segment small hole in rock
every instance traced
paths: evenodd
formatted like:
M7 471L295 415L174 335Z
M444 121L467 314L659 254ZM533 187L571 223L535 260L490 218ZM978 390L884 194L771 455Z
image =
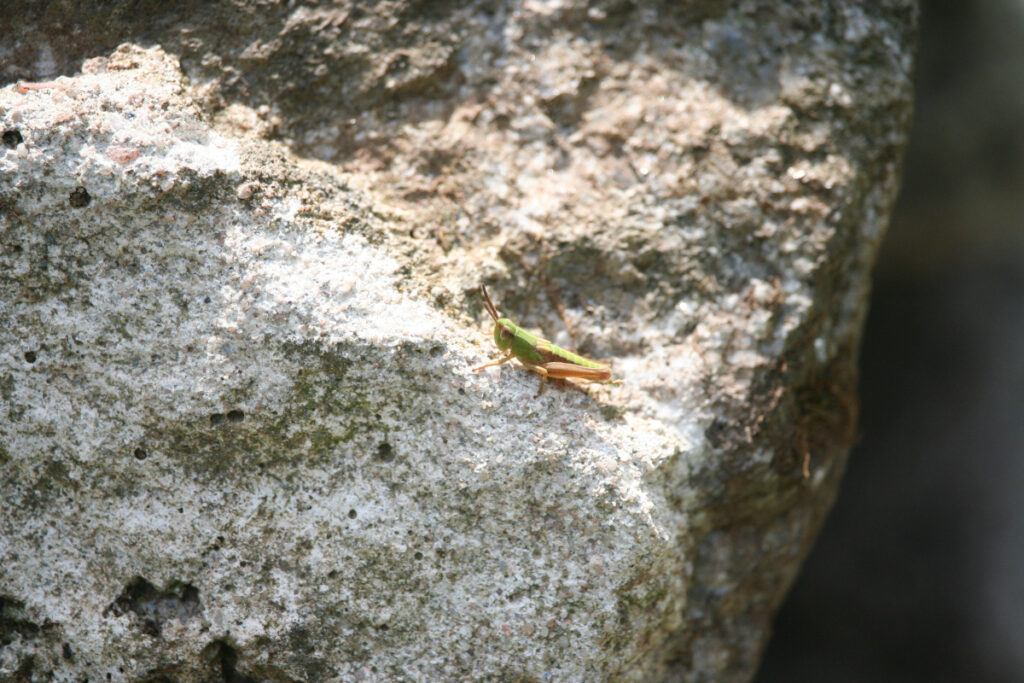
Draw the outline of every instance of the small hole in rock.
M234 409L229 411L226 416L228 421L237 423L242 421L244 418L244 414L242 410Z
M145 619L139 629L145 634L155 638L161 636L161 630L159 625L154 619Z
M414 559L417 560L422 560L423 558L423 553L417 550L414 554Z
M24 354L24 358L26 362L30 363L34 363L37 359L37 355L35 351L26 351Z
M377 448L377 456L379 460L386 462L390 462L394 457L392 446L387 442L381 442Z
M225 415L221 413L214 413L210 415L210 419L211 425L215 426L223 423L226 419Z
M3 132L2 137L4 145L11 149L15 149L18 145L24 141L22 135L18 129L8 129Z
M357 517L357 513L355 509L350 509L348 513L348 517L351 519L355 519Z
M133 454L136 459L140 460L144 460L149 456L146 450L142 448L135 448Z
M91 201L92 198L84 187L78 186L69 196L69 201L72 207L79 208L87 206Z

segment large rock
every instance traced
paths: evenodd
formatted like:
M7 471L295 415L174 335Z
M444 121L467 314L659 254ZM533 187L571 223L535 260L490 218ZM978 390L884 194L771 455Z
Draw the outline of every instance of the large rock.
M402 22L389 21L383 4L366 12L271 5L259 21L236 21L239 6L209 6L203 15L138 18L117 10L64 44L45 29L78 16L17 11L24 38L2 46L23 61L16 77L43 79L118 33L157 36L168 50L129 46L83 63L77 76L0 90L0 349L0 675L25 679L212 680L742 680L752 676L773 615L830 505L854 431L856 355L871 267L893 197L909 106L908 9L873 16L850 3L817 18L808 9L701 6L684 10L580 7L567 3L484 11L481 4L430 17L400 5ZM474 375L469 369L498 356L475 288L485 279L504 315L612 364L621 385L557 385L535 398L538 378L510 364ZM23 51L28 38L42 42L43 67Z

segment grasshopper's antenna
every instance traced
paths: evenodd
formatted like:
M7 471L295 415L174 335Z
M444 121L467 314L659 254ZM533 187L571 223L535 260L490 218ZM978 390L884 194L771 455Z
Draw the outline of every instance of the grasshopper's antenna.
M490 298L484 285L481 284L480 288L486 302L485 307L490 315L496 323L499 320L499 316L493 303Z

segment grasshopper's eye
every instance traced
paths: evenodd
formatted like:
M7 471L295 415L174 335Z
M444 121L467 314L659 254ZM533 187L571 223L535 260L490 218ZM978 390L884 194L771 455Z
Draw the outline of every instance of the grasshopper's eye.
M508 327L502 326L500 332L500 337L503 339L509 339L513 337L513 333Z

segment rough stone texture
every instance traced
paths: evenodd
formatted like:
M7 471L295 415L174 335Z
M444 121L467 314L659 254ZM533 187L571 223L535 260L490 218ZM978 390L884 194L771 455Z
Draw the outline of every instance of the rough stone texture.
M900 196L875 271L861 359L862 437L851 454L841 495L780 614L758 678L762 683L801 681L1014 681L1024 672L1024 425L1024 229L1024 3L1014 0L956 3L928 0L921 6L919 51L915 68L915 110Z
M908 46L914 12L905 4L808 6L531 3L353 7L241 3L191 6L16 4L0 41L4 78L39 80L82 69L41 89L9 85L0 92L0 306L0 464L0 673L25 679L212 680L743 680L752 676L773 615L831 503L855 425L854 366L870 271L893 198L909 107ZM554 386L535 400L537 379L510 365L475 375L469 368L496 356L475 287L486 279L502 312L592 356L611 359L622 385ZM97 59L126 36L161 48L124 47Z

